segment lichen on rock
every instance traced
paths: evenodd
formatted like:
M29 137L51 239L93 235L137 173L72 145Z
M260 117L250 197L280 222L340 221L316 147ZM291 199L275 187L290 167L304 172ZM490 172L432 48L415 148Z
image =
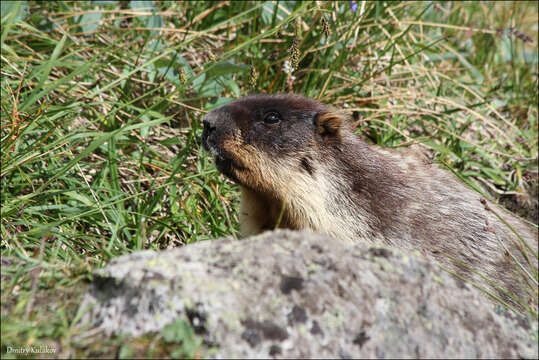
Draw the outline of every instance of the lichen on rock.
M115 259L104 268L96 271L96 279L81 306L89 309L82 321L102 329L107 333L139 335L151 331L158 331L179 317L186 317L196 333L204 339L202 353L211 346L214 351L209 356L228 358L292 357L297 358L327 357L376 358L399 357L537 358L538 346L530 334L537 331L537 322L519 315L503 316L494 311L494 306L476 289L440 270L436 265L410 253L404 254L397 250L360 244L350 245L321 234L278 230L240 241L227 238L202 242L163 252L143 251Z

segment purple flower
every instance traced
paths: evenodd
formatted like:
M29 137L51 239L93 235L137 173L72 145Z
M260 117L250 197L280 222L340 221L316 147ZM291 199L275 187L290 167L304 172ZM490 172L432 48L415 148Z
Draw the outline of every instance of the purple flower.
M353 13L354 12L357 10L358 4L354 1L349 1L350 9Z

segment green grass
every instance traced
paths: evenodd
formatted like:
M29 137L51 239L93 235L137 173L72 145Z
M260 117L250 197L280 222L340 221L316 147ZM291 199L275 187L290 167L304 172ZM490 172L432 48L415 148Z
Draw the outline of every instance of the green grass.
M2 356L9 357L7 346L51 346L60 357L111 356L197 356L195 341L183 330L174 338L165 332L127 341L113 337L102 344L90 330L76 327L78 301L91 277L91 270L120 255L142 249L163 249L237 233L238 188L217 173L209 156L201 150L201 116L208 111L247 93L297 92L349 111L355 117L358 132L378 144L390 147L419 144L422 150L490 197L532 219L537 217L533 203L537 188L538 107L537 2L444 2L365 2L352 12L348 2L263 2L115 2L2 2L1 37L1 162ZM298 60L294 74L285 73L285 60Z

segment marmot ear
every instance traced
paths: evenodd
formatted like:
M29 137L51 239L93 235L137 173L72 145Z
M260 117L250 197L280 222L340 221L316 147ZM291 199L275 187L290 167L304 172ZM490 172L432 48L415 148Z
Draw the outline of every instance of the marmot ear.
M314 119L314 123L317 128L318 133L323 136L328 135L339 135L341 129L346 120L346 116L343 114L335 110L327 110L316 114Z

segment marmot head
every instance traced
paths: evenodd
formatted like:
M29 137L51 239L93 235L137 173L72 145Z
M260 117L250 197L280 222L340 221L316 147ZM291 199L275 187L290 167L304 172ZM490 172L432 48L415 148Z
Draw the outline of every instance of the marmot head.
M216 158L216 165L219 171L234 181L256 191L274 194L299 176L314 176L317 164L324 160L324 155L340 141L344 125L345 116L330 108L311 99L295 95L255 95L242 98L210 112L204 117L203 144L206 150L210 151Z

